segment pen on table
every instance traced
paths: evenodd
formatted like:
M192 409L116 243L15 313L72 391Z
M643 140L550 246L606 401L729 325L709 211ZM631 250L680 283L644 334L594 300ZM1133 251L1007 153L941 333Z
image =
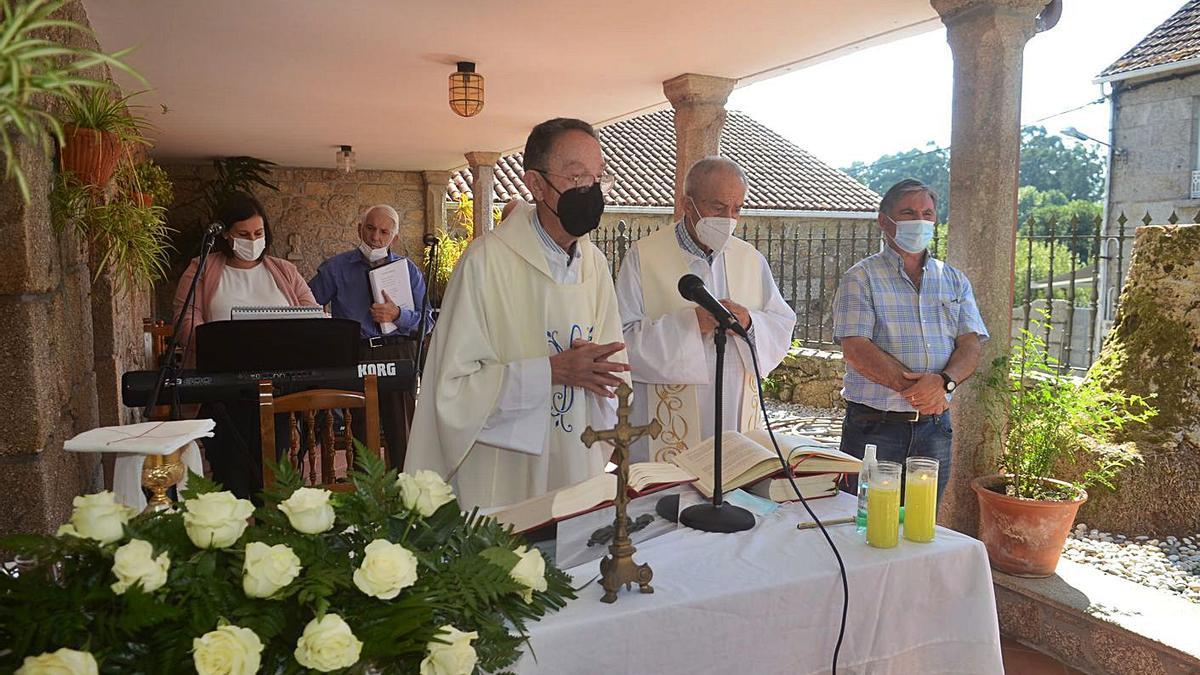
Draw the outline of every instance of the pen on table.
M856 516L822 521L822 524L827 527L836 525L847 524L856 522ZM816 528L817 524L814 522L806 522L797 524L797 529L800 530Z

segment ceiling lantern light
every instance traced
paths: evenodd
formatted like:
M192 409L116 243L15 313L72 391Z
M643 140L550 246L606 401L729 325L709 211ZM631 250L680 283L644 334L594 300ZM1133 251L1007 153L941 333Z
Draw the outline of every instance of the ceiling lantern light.
M355 154L350 145L341 145L336 156L336 166L338 171L347 174L352 173L356 167L356 163Z
M473 117L482 111L484 103L484 80L483 76L475 72L475 62L457 62L457 71L449 76L449 104L451 109L461 117Z

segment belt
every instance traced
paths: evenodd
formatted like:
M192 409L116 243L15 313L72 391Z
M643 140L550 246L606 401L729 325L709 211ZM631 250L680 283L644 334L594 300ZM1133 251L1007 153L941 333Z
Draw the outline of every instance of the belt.
M412 341L412 338L405 336L373 336L362 340L365 347L374 348L401 344Z
M866 421L878 421L908 423L918 423L930 421L939 416L937 415L923 415L916 411L882 411L863 404L854 403L853 405L857 406L867 412L855 414L855 418Z

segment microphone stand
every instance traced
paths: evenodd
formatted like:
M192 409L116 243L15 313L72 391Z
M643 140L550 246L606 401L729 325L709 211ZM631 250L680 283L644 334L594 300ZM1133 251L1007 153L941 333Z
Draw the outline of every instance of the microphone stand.
M733 326L726 320L718 319L718 324L714 332L714 342L716 350L716 365L714 395L714 484L711 504L695 504L683 510L679 515L679 521L684 525L693 529L709 532L730 533L752 529L755 523L754 516L747 510L732 504L724 503L723 498L722 469L722 438L723 372L727 332Z
M438 254L438 240L435 236L428 240L429 252L426 262L425 279L425 293L423 294L421 312L419 319L416 351L414 365L414 377L415 389L419 392L420 381L423 371L423 365L422 361L425 341L425 328L431 302L431 289L433 282L433 274L436 268L436 261Z
M150 420L154 406L158 405L158 400L162 387L168 379L174 380L178 377L176 360L179 352L180 336L183 318L194 306L196 289L199 281L203 274L207 258L215 242L216 236L210 231L205 231L201 244L196 272L192 279L182 308L174 323L171 338L166 349L152 390L143 411L143 418ZM171 421L179 419L179 405L177 399L173 399L168 417Z

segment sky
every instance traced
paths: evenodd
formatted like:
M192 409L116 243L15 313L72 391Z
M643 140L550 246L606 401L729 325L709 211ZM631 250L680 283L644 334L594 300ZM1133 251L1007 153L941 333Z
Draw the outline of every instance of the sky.
M841 168L856 160L870 163L883 155L916 148L925 149L930 140L940 146L949 145L952 90L952 58L943 28L938 30L865 50L735 90L726 107L745 112L829 164ZM1097 139L1108 140L1110 109L1107 101L1067 114L1057 114L1100 98L1106 90L1091 80L1184 4L1184 0L1065 0L1062 18L1054 29L1035 36L1026 44L1022 101L1022 124L1043 124L1051 134L1071 125ZM1078 142L1065 137L1067 144Z

